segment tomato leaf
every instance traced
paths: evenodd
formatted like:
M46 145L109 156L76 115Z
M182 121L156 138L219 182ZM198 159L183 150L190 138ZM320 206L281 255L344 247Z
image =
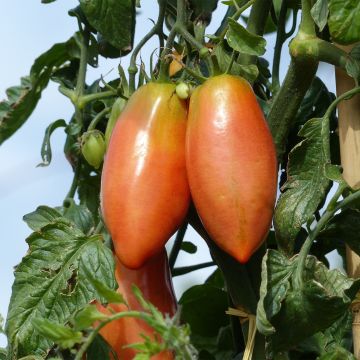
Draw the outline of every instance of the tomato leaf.
M345 349L340 347L337 347L337 348L329 352L328 352L317 359L318 360L339 360L337 359L346 360L356 360L356 359L352 353Z
M290 348L319 331L325 330L345 313L360 287L360 280L352 280L337 270L330 270L313 256L307 256L303 277L303 284L299 288L294 286L293 277L298 261L298 256L289 259L276 250L269 250L263 259L262 270L262 282L260 290L260 299L258 304L257 321L257 328L263 334L269 337L273 351L280 351Z
M245 65L240 64L235 60L234 60L230 69L229 74L232 74L244 77L250 82L253 83L259 75L259 71L257 66L253 64ZM221 71L225 73L228 69L229 65L232 60L232 51L223 41L215 46L213 53L216 57Z
M70 348L74 347L74 345L82 342L83 336L81 332L73 330L67 326L62 325L46 319L40 318L35 318L31 321L36 331L41 335L60 345L61 348Z
M202 285L196 285L187 290L182 296L179 302L181 305L181 317L183 321L189 323L192 333L204 336L216 336L221 326L226 326L229 322L229 317L225 313L228 307L227 295L225 291L208 284L204 284ZM211 317L211 322L205 321Z
M358 25L360 22L360 2L356 0L329 0L329 10L330 14L328 23L331 36L333 41L342 44L351 44L360 41L360 28Z
M182 250L188 253L193 254L197 252L197 246L195 245L191 242L187 241L183 241L181 245L181 250Z
M282 188L283 193L280 196L275 210L274 223L278 245L285 251L290 254L292 253L295 239L300 230L302 225L310 219L326 195L330 185L330 181L325 174L325 166L330 163L330 155L328 145L329 133L326 133L325 119L319 118L315 118L308 121L300 130L299 135L305 138L290 151L287 173L287 180L285 184Z
M120 50L127 52L132 49L135 23L135 1L131 0L80 0L80 6L90 24L112 45Z
M242 25L238 23L234 20L230 18L229 21L229 29L227 32L227 38L229 46L236 51L246 54L260 56L265 53L266 41L263 37L253 34L246 30Z
M329 14L328 4L328 0L317 0L315 4L313 6L311 10L311 15L319 29L321 31L323 30L327 23L327 19Z
M11 355L20 357L29 354L46 355L52 345L51 341L45 339L36 332L32 324L34 318L42 318L64 325L78 309L97 298L100 302L105 301L88 278L88 273L111 289L115 289L116 283L114 276L114 261L111 251L103 244L102 237L98 235L87 237L75 223L63 217L59 217L53 208L46 213L46 207L41 207L39 213L35 212L25 217L32 227L37 229L28 237L29 251L15 270L15 279L12 289L12 293L6 326L6 331L9 341ZM44 225L40 225L42 221Z
M36 166L48 166L51 162L52 157L52 153L50 139L51 136L54 131L55 130L60 127L66 127L66 123L64 119L59 119L50 124L46 129L43 141L41 148L41 152L42 162Z
M49 224L56 223L57 220L61 219L62 216L60 212L50 207L44 206L39 206L34 212L27 214L23 216L23 219L27 224L33 231L40 231L42 227L43 227Z
M75 330L79 331L84 330L90 328L95 321L97 321L106 320L108 317L97 309L96 305L88 305L84 307L84 308L77 312L73 320L74 328Z
M20 86L10 87L6 92L8 99L0 102L0 144L14 134L25 122L29 117L35 108L41 96L42 91L47 85L53 72L60 67L66 62L73 58L73 50L77 46L74 38L72 38L64 43L59 43L54 45L46 52L36 59L31 69L29 76L21 78L21 82Z
M320 233L318 237L318 241L327 241L335 243L339 241L344 241L356 254L360 255L360 211L353 209L347 209L339 214L335 215L327 225Z
M86 355L86 359L89 360L100 360L98 359L105 360L116 359L116 355L113 355L110 359L110 353L114 352L113 351L106 341L99 335L98 335L90 345L87 351Z

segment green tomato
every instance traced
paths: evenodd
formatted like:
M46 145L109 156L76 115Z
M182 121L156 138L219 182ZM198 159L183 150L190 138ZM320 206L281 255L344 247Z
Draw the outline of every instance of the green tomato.
M86 132L82 135L81 140L81 150L82 154L88 163L96 169L98 169L100 166L102 164L106 148L105 141L103 133L98 130L93 130Z
M180 99L184 99L184 100L188 98L191 94L191 90L192 90L190 85L186 83L182 82L177 85L175 90L177 95Z

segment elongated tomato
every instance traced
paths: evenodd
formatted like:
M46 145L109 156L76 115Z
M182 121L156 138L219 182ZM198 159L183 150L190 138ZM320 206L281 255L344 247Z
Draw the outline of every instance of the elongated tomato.
M195 90L190 100L186 149L187 169L191 192L196 208L203 223L209 234L218 246L244 264L261 244L270 228L276 195L277 179L277 163L274 145L270 132L252 89L248 82L242 78L229 75L222 75L211 78Z
M166 251L164 250L159 253L147 261L143 267L135 270L127 268L116 258L116 271L115 275L119 285L118 292L122 294L125 300L129 305L129 309L123 304L110 304L109 306L116 312L120 312L130 310L144 311L132 292L132 284L136 285L142 292L145 299L157 307L163 314L174 315L177 308L177 304L173 289L167 258ZM154 337L154 331L144 320L128 317L124 317L108 324L101 329L100 333L116 352L119 359L126 360L130 360L134 358L136 354L136 350L129 348L125 346L135 343L142 343L144 339L141 334ZM164 351L150 358L153 360L170 360L174 358L173 354L168 351ZM98 309L106 314L109 310L101 305L97 305Z
M182 223L188 210L190 195L187 179L185 161L185 139L187 116L187 110L185 102L179 99L174 92L176 86L169 84L149 83L136 91L131 97L114 128L104 162L101 187L101 200L103 216L113 241L116 254L124 265L130 268L142 267L146 260L161 250L166 242Z

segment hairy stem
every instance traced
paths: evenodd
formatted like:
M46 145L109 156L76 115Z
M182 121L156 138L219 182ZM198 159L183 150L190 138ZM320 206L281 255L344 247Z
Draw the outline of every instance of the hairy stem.
M129 75L129 89L131 95L135 90L135 77L138 70L136 64L136 60L137 56L141 49L153 36L157 34L160 40L160 45L163 44L163 25L165 14L166 7L167 3L167 0L158 0L159 6L159 13L157 21L150 31L144 37L137 45L132 53L130 61L130 65L128 69Z

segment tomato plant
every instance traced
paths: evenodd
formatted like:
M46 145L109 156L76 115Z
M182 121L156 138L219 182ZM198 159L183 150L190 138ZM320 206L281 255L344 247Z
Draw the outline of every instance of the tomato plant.
M54 45L34 60L28 76L21 78L21 84L7 89L7 98L0 103L0 145L17 133L34 112L49 81L58 84L59 93L73 108L72 116L48 124L41 148L42 167L52 165L53 132L64 129L64 154L74 174L69 189L55 189L64 193L64 201L53 207L41 205L23 217L32 232L26 239L28 250L14 270L14 282L3 332L9 345L0 351L0 359L216 359L295 360L360 359L359 300L360 163L358 122L360 118L360 9L358 0L148 0L157 11L150 30L141 40L133 40L142 30L138 15L146 2L131 0L81 0L68 12L78 29L70 38ZM174 278L192 274L200 269L212 269L202 282L188 287L175 299L172 282ZM319 68L325 63L334 67L337 88L335 95L319 77ZM203 261L189 233L194 230L204 241L210 261ZM104 74L91 81L90 67L104 69ZM335 268L331 256L334 252L342 261L341 269ZM107 58L116 63L116 70L107 74ZM193 260L183 266L184 252ZM57 0L42 0L48 7ZM54 115L60 110L51 104ZM147 55L146 46L154 46Z

